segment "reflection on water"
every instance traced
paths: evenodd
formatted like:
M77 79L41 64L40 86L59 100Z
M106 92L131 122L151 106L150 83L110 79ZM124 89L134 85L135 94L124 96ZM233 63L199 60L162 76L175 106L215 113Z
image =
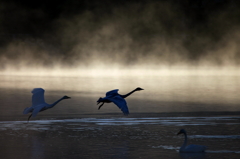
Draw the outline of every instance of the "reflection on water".
M44 152L45 152L44 146L43 145L42 147L43 143L40 138L36 137L33 137L32 139L32 143L29 152L31 152L31 156L32 157L28 156L33 159L36 158L36 159L39 158L44 158L46 157Z
M205 153L179 153L180 157L184 159L202 159L206 157Z

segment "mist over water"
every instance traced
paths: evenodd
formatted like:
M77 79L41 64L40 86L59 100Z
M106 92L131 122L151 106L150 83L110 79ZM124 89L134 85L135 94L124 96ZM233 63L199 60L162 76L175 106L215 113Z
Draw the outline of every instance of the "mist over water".
M219 70L231 68L237 70L239 65L239 49L238 42L240 37L239 30L239 19L238 2L234 1L229 2L221 1L182 2L174 1L132 1L119 3L108 2L108 1L100 3L96 1L86 2L79 2L80 9L78 11L71 1L67 6L61 2L58 4L61 11L57 10L51 20L46 20L49 15L40 5L36 10L32 9L26 12L28 6L4 2L5 6L0 11L5 13L7 9L17 9L20 14L13 13L17 17L14 19L10 19L8 25L3 21L2 25L3 31L1 38L2 43L0 56L1 70L9 72L11 70L36 72L55 71L65 72L72 71L100 69L129 70L127 69L164 70L169 70L177 68L178 70L199 69L208 69ZM29 29L19 29L14 31L15 25L24 25L15 19L18 17L26 22L30 22L30 15L36 18L36 22L32 22L32 25L37 25ZM45 27L40 21L45 22ZM7 38L10 36L14 38Z

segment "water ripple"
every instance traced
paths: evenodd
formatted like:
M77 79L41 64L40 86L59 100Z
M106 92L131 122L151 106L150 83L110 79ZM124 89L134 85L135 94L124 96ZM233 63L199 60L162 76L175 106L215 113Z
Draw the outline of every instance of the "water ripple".
M59 128L61 128L61 124L64 124L65 127L71 127L71 130L72 129L83 126L84 126L86 129L87 125L92 124L102 126L107 125L105 126L114 125L130 125L149 124L168 125L175 126L198 125L210 125L227 124L225 125L234 124L240 124L239 122L237 122L240 118L240 117L159 117L151 118L153 117L145 118L105 118L104 119L100 118L91 118L69 119L65 119L43 120L35 120L31 121L28 123L25 121L4 121L0 122L0 130L12 129L13 130L25 129L34 130L41 130L50 129L51 125L59 125ZM196 138L217 138L220 136L200 136L194 135L196 136L191 136L189 137ZM235 138L239 139L239 136L235 136ZM223 121L221 122L218 121ZM56 126L55 129L57 128Z

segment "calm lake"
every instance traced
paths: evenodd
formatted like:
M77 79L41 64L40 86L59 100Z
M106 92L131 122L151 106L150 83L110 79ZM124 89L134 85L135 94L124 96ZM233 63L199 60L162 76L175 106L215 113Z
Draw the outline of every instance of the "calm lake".
M0 75L0 140L1 146L0 150L1 158L39 159L66 158L121 158L125 159L140 158L174 158L178 159L183 158L228 158L235 159L240 158L240 92L240 76L228 75L182 75L150 76L109 76L105 77L101 76L73 76L69 77L59 76L28 76ZM45 102L52 103L65 95L70 96L72 99L63 100L53 108L39 113L36 118L32 118L27 124L27 119L29 115L23 115L22 113L25 107L30 107L32 95L31 92L33 88L41 88L45 89ZM124 116L117 106L111 103L107 103L99 110L96 102L99 97L104 97L107 91L118 89L120 94L126 94L137 87L141 87L145 90L134 93L126 99L130 113L128 116ZM178 131L183 128L188 132L188 143L204 145L208 147L206 153L194 154L184 154L177 152L185 139L183 135L176 135Z

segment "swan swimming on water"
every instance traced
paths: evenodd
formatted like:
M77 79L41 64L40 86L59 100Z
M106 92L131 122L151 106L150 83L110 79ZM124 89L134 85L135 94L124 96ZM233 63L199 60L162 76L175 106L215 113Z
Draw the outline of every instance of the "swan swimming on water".
M106 97L102 98L100 97L97 102L99 102L96 104L103 103L99 106L98 110L99 109L103 106L104 103L110 103L112 102L118 106L124 114L124 115L128 115L129 113L128 109L127 104L124 98L128 97L130 95L136 91L145 90L139 87L130 92L125 95L122 95L118 94L118 91L119 89L112 90L106 93Z
M196 145L192 144L187 146L187 134L185 130L183 129L181 129L177 134L177 135L182 134L184 134L185 138L184 142L179 151L179 152L188 153L198 153L203 152L205 151L207 147L203 145Z
M41 88L34 88L32 91L32 106L30 107L25 108L23 112L23 114L29 114L27 113L31 112L31 114L28 118L28 122L31 117L35 117L38 113L47 109L49 109L53 107L62 100L64 99L68 99L71 97L65 96L64 96L55 102L51 104L47 104L44 99L44 94L45 90Z

